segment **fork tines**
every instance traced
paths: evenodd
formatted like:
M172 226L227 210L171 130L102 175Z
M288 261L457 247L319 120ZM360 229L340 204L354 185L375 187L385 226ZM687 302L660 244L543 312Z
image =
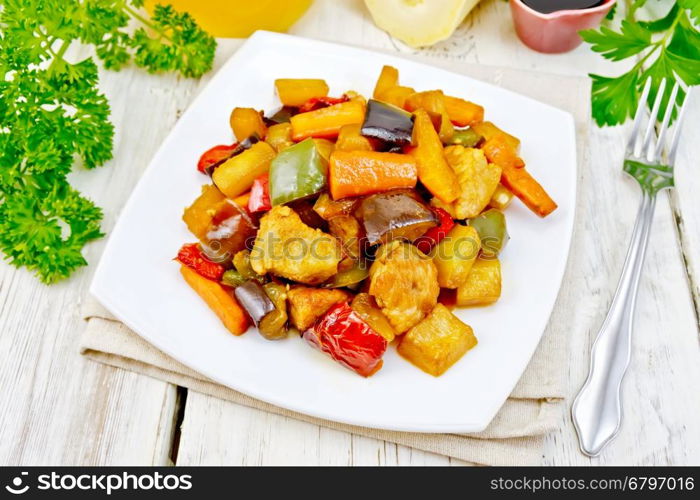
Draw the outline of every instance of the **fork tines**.
M639 101L627 147L627 156L632 158L650 163L660 163L663 152L665 139L681 83L677 79L673 86L666 105L661 122L655 134L655 130L661 105L665 94L667 82L665 78L661 80L643 135L639 133L652 83L651 76L646 81ZM680 135L682 121L687 107L688 95L686 97L677 117L674 129L674 133L667 151L666 165L672 166L674 162Z

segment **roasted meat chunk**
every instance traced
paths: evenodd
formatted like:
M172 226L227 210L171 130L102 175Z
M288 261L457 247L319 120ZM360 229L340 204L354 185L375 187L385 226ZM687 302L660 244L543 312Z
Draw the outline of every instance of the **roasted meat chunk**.
M377 303L398 333L403 333L423 319L436 305L440 289L437 280L437 270L432 260L411 244L399 241L394 241L379 248L376 258L370 269L370 278L369 293L376 298Z
M478 216L488 204L499 183L501 176L501 167L492 163L488 163L483 151L475 148L465 148L461 146L452 146L445 148L444 153L448 163L456 172L460 187L460 195L456 200L450 203L446 203L436 198L432 202L434 206L444 209L456 219L472 218Z
M268 272L292 280L311 285L322 283L336 273L342 254L339 242L332 236L304 224L299 217L289 206L275 206L261 219L260 226L250 258L251 266L255 272L262 275Z

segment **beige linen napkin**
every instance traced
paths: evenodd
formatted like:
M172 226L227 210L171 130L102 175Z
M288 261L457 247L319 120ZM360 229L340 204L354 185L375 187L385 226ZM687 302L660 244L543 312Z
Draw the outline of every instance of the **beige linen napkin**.
M453 434L428 434L386 431L353 426L315 418L268 404L213 382L156 349L120 322L95 301L87 301L84 311L87 326L81 339L80 350L83 355L96 361L130 370L226 400L335 429L396 443L478 464L499 465L526 465L540 463L543 435L557 429L565 403L566 365L569 357L567 331L552 328L552 324L564 323L551 320L533 357L518 384L490 425L483 432L465 435ZM583 168L588 125L588 82L584 79L534 73L503 68L469 65L451 60L430 58L427 62L517 91L572 113L576 121L578 144L579 170ZM565 276L559 298L570 293L569 280ZM552 317L563 315L556 307Z

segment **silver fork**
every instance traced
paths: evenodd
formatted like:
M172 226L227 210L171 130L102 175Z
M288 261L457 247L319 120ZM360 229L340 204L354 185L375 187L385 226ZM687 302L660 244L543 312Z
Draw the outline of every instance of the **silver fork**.
M616 436L620 428L622 417L620 395L621 383L630 360L633 319L637 293L652 222L657 193L664 189L674 187L674 165L684 112L687 108L688 95L677 118L673 136L664 161L662 159L667 130L679 88L678 82L673 86L656 139L654 131L666 85L665 79L661 83L644 132L640 135L640 129L651 84L648 78L639 102L626 152L623 170L638 181L642 190L642 198L620 279L606 318L592 347L588 377L572 405L572 418L578 434L581 451L590 456L597 456Z

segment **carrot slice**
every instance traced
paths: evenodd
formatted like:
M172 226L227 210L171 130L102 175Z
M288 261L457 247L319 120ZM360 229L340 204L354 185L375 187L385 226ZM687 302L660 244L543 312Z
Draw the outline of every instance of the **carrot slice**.
M248 329L249 321L247 314L239 304L231 292L224 287L220 283L205 278L189 267L182 265L180 271L185 280L218 316L230 332L235 335L241 335Z
M415 187L417 180L417 170L416 161L412 156L404 154L368 151L343 151L335 150L331 156L329 168L329 180L331 197L335 200L353 196L365 195L394 189Z
M508 165L503 165L501 179L501 183L518 197L528 208L541 217L545 217L556 209L557 205L543 188L531 175L525 168L518 168Z
M475 123L471 125L471 128L480 135L483 136L486 141L500 135L504 138L507 143L516 151L518 151L520 146L520 140L516 137L506 132L495 125L491 122L486 121L486 122Z

